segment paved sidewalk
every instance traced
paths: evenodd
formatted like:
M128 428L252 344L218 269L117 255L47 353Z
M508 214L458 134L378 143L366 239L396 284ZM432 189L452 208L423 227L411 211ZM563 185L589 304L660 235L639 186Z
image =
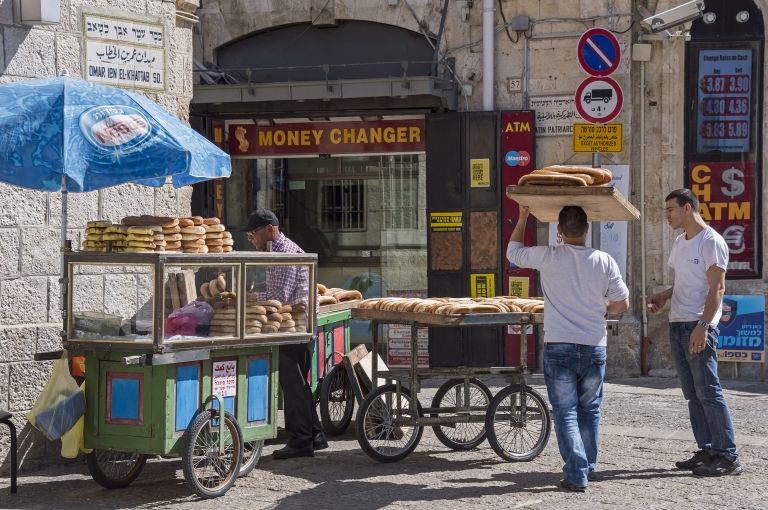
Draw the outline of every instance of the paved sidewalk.
M125 490L114 491L104 490L90 478L83 462L22 475L17 497L8 496L8 479L0 479L0 508L48 509L53 508L240 508L249 509L400 508L429 509L464 508L603 509L640 510L663 509L768 509L768 435L765 430L768 413L768 383L723 382L734 417L744 470L742 476L702 479L674 469L674 461L686 457L695 449L688 426L687 409L675 379L648 378L615 380L607 383L599 459L600 481L591 483L585 494L566 493L555 487L562 470L554 433L541 456L528 463L505 463L484 443L472 452L450 452L428 428L415 452L400 462L389 464L376 463L360 450L352 428L313 459L274 460L268 455L281 444L268 445L257 469L248 477L239 481L224 497L208 502L192 496L184 481L179 460L151 460L137 481ZM532 377L531 384L545 394L540 377ZM425 389L423 402L428 402L435 389ZM500 386L491 384L493 392Z

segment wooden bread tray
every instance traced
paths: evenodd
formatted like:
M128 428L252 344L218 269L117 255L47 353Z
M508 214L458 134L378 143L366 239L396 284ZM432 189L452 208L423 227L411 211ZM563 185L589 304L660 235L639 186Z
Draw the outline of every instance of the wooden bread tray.
M345 301L333 304L323 305L319 306L319 313L327 313L357 308L362 300L351 300L349 301Z
M530 319L530 314L521 312L503 313L491 313L457 314L447 315L422 312L409 312L389 311L373 309L354 308L351 316L356 319L373 320L390 323L410 324L414 323L432 326L485 326L515 324L528 323Z
M508 197L522 206L528 206L531 213L541 222L557 222L559 213L564 206L573 205L583 207L590 221L629 221L641 219L639 211L614 187L594 186L544 186L529 185L525 186L508 186L506 192Z

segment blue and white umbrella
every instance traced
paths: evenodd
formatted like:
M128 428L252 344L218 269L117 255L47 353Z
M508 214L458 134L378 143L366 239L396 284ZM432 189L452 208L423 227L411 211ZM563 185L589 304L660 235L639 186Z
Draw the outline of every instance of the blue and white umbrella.
M193 129L144 96L125 90L89 82L67 76L0 84L0 181L30 189L62 193L62 245L66 245L67 213L67 192L86 192L125 183L135 183L161 187L169 176L175 188L210 179L229 177L231 170L230 157Z
M174 186L178 187L213 178L229 177L231 169L229 156L187 125L144 96L124 90L64 76L0 85L0 181L36 190L84 192L130 182L159 186L170 175Z

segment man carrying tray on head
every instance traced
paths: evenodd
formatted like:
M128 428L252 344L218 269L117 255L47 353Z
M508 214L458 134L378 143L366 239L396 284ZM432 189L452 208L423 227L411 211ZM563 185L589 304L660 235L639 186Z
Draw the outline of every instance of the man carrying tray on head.
M579 206L565 206L559 213L558 233L563 237L563 246L545 246L523 247L524 230L529 214L529 207L521 206L519 219L513 231L507 250L507 259L517 266L536 269L540 272L545 305L544 332L544 373L549 399L554 411L554 422L560 453L565 463L563 470L565 477L560 483L562 489L583 492L586 488L588 479L594 479L597 455L598 434L605 368L607 336L605 318L606 313L617 314L627 310L629 293L616 262L609 254L584 246L589 227L585 211Z
M275 459L286 459L296 457L314 456L314 451L327 448L328 444L322 431L312 395L307 383L307 375L310 369L311 355L310 344L281 345L279 349L279 380L284 396L284 410L285 426L289 439L286 446L272 453ZM283 266L267 269L264 298L277 300L284 304L302 304L306 307L309 301L309 275L306 267L292 266ZM259 251L269 251L271 242L271 251L282 253L305 253L302 249L285 236L279 229L279 221L272 211L265 209L257 209L251 213L245 230L250 243Z

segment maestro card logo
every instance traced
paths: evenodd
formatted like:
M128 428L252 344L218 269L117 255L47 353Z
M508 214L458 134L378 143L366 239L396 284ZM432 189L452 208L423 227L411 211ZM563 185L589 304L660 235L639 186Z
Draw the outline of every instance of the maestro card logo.
M531 160L530 154L526 151L519 151L511 150L506 153L505 157L505 161L508 166L519 166L523 167L528 166Z
M151 127L145 115L137 109L126 106L97 106L82 113L80 117L80 129L87 140L93 145L101 149L111 151L117 149L123 152L136 150L141 145L151 136Z

